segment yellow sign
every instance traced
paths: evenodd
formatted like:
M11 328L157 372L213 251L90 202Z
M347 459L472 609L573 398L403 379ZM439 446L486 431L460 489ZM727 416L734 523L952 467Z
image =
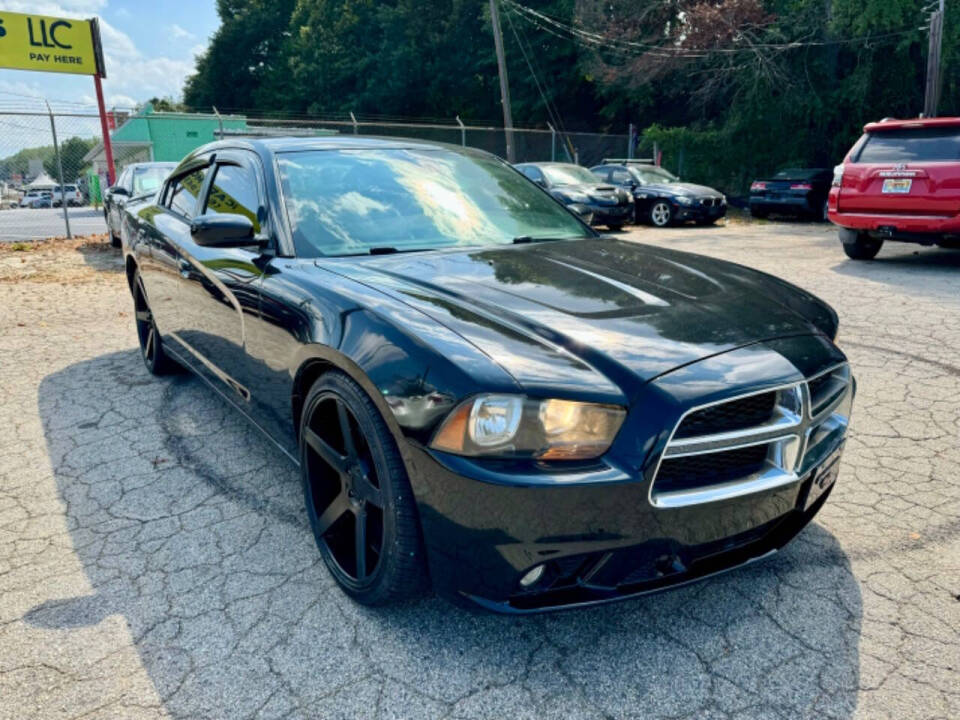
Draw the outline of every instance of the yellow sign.
M91 21L60 18L0 11L0 68L7 68L92 75L98 74L98 46L94 41L94 32Z

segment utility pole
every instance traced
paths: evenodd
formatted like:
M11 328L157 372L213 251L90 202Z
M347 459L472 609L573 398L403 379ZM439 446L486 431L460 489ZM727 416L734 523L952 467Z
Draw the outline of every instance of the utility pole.
M516 162L514 143L512 114L509 87L508 73L505 60L498 5L498 0L490 0L490 13L498 65L502 107L503 108L507 161L511 163Z
M940 91L940 74L943 22L945 7L945 0L939 0L939 9L930 13L928 60L926 74L924 106L924 117L936 117Z

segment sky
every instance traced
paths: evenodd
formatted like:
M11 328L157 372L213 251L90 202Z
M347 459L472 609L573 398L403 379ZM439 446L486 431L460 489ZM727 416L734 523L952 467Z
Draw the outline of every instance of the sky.
M129 108L155 96L180 99L185 78L194 71L195 56L204 50L219 24L214 0L0 0L0 10L84 19L96 16L100 18L101 35L104 48L107 76L103 83L107 107ZM0 69L0 113L5 104L27 101L23 96L47 98L55 108L74 103L95 104L94 80L87 76Z

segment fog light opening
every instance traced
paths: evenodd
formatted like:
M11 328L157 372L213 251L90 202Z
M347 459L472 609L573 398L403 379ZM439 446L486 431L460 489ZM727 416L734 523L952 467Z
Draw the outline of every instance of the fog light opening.
M520 583L521 587L528 588L534 585L543 577L545 569L545 565L541 564L536 566L529 571L521 578Z

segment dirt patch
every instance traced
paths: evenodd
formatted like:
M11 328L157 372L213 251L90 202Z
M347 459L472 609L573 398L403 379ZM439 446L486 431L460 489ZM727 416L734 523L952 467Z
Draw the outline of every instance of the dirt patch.
M10 284L27 283L80 284L122 278L123 260L119 250L111 246L107 234L68 239L64 237L35 241L0 244L0 283Z

